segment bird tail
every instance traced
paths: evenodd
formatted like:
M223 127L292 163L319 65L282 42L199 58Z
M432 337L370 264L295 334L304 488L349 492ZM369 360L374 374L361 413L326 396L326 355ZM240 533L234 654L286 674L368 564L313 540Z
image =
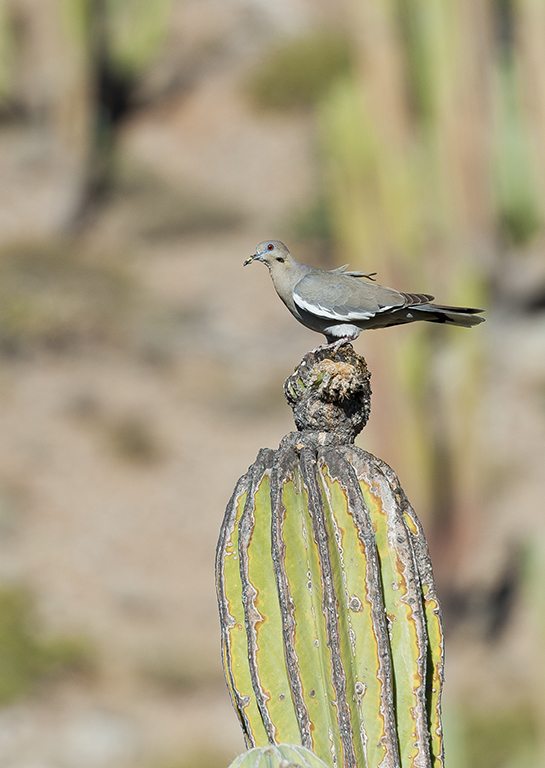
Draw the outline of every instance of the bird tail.
M435 304L431 304L418 305L417 310L426 314L426 317L421 318L431 322L441 323L463 327L471 327L484 322L484 318L478 315L485 310L475 308L457 307Z

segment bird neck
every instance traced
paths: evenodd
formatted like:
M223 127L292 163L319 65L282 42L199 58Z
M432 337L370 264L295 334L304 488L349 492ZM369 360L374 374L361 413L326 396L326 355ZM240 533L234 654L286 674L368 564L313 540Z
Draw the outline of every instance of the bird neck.
M312 267L300 263L292 259L282 264L272 264L269 268L271 278L276 291L279 296L292 312L297 312L293 299L293 291L298 282L307 274L312 271Z

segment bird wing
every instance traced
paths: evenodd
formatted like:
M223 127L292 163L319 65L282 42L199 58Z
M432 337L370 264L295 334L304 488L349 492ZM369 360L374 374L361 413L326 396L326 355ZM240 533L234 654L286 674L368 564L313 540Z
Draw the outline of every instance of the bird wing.
M370 273L364 273L363 271L359 271L347 270L347 266L348 268L350 264L346 264L328 271L331 273L342 273L349 276L360 278L366 278L370 280L375 281L376 272Z
M313 315L341 322L355 322L369 319L379 313L429 303L434 297L427 294L408 294L380 285L363 282L359 279L346 274L321 271L316 271L305 276L297 283L293 291L293 300L299 308Z

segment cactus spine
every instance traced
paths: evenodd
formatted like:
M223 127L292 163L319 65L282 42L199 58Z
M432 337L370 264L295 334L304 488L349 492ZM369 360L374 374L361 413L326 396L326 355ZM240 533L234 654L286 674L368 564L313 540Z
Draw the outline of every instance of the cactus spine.
M443 655L441 621L427 546L422 528L390 467L352 444L355 434L364 426L369 410L369 377L364 361L348 346L335 353L325 349L308 355L284 387L301 431L286 436L278 450L261 449L256 461L239 481L226 511L217 551L217 583L222 629L223 660L227 683L249 747L286 743L301 744L333 768L439 768L443 765L440 714Z

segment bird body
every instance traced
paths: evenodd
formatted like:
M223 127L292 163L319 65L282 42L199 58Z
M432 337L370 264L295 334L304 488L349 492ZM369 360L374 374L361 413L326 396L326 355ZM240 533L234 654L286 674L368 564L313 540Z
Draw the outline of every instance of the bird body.
M310 329L324 334L329 344L343 339L354 340L362 330L371 329L413 322L420 320L469 327L479 324L484 318L477 316L482 310L472 308L454 307L432 304L434 297L428 294L417 294L401 292L374 282L372 275L346 270L346 266L327 271L297 262L282 241L271 240L260 243L255 253L243 263L248 264L255 260L263 262L268 268L277 294L297 320Z

